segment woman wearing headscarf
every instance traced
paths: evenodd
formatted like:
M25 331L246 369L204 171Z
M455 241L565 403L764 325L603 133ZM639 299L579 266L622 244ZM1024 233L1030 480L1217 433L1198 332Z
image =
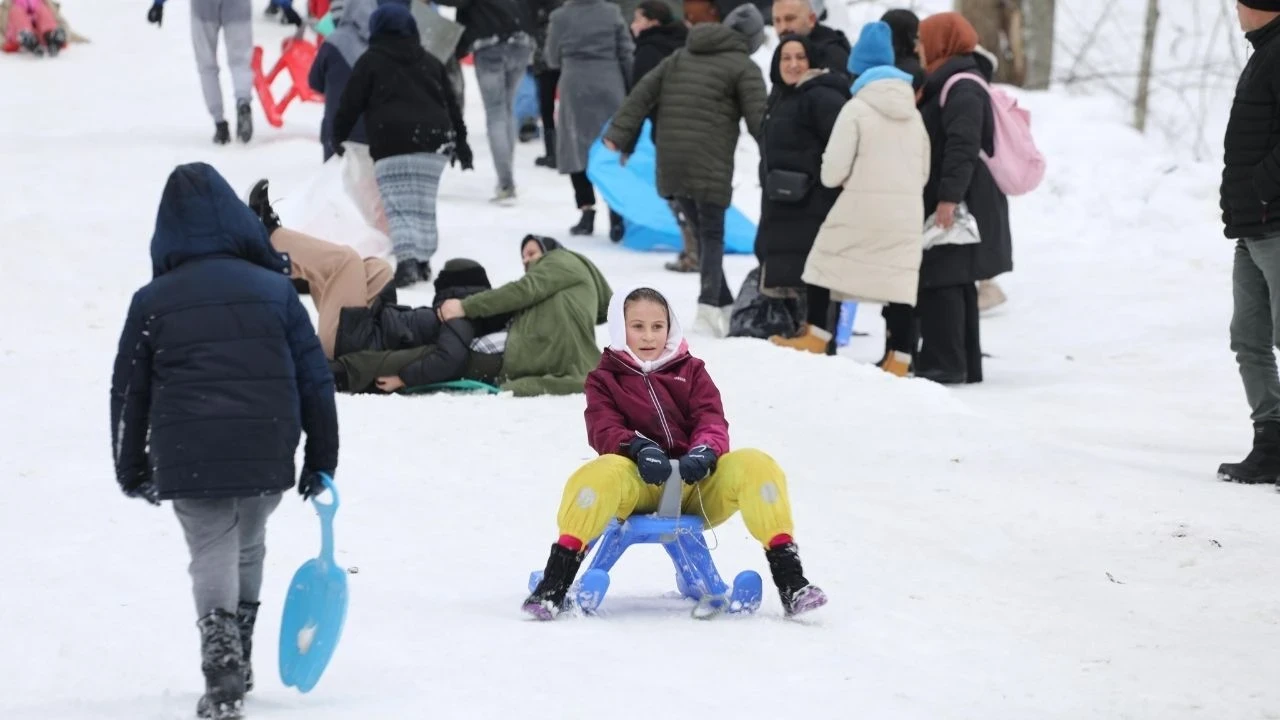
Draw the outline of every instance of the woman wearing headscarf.
M951 86L944 106L941 92L954 75L971 72L990 79L991 65L978 52L978 33L960 13L949 12L931 16L920 23L920 37L926 61L927 78L922 93L921 112L932 143L932 171L924 195L926 217L936 214L937 225L949 229L954 223L958 206L963 202L978 224L981 244L937 245L924 252L917 309L922 343L915 362L915 375L946 384L974 383L983 381L976 283L995 265L1012 266L1007 199L997 186L979 153L994 153L994 118L987 92L979 83L962 79Z
M326 161L334 154L333 139L333 120L352 70L357 60L368 49L370 18L377 6L376 0L340 0L331 6L331 10L338 19L334 30L319 47L308 77L310 87L325 96L325 111L321 128L321 140ZM364 145L368 143L364 123L361 118L352 131L349 140Z
M923 87L926 77L921 56L919 33L920 19L913 11L906 9L896 9L886 12L881 19L891 28L896 67L912 76L912 86L917 92Z

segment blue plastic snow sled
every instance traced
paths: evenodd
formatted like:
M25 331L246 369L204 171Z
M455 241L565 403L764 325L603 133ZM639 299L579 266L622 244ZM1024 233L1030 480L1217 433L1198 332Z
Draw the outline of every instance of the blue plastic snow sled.
M663 545L675 567L677 588L683 597L698 601L692 616L701 619L724 613L753 613L760 607L763 593L760 573L749 570L741 572L735 577L732 588L724 583L703 540L703 522L700 516L680 514L682 484L677 460L672 460L672 474L664 485L659 510L655 514L633 516L624 521L612 520L603 535L594 544L595 554L587 570L570 591L569 598L573 605L590 615L599 608L609 587L609 571L629 546L634 544L655 543ZM528 591L533 592L543 575L543 570L531 572Z
M304 563L294 575L285 601L280 634L279 665L281 679L285 686L293 686L305 694L315 687L331 659L341 636L348 606L348 590L346 573L336 562L334 555L333 520L339 505L339 496L331 476L322 475L323 484L332 496L332 503L323 504L314 496L312 502L321 519L322 548L319 556Z
M596 139L589 150L587 174L610 208L625 218L625 232L622 242L625 247L642 251L658 250L683 251L683 242L679 226L666 200L659 196L656 187L656 150L651 138L652 123L647 120L643 125L634 153L630 155L625 166L620 163L620 154L604 147L601 137ZM748 218L731 205L726 211L725 226L725 253L753 254L757 227Z

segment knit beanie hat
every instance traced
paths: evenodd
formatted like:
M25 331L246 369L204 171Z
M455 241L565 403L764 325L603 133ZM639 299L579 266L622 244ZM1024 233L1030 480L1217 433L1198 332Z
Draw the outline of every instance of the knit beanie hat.
M895 56L893 45L892 30L886 22L871 22L863 26L859 39L852 49L847 68L852 75L857 76L874 67L895 64Z
M382 35L384 34L418 39L419 31L416 21L407 7L394 3L381 5L371 16L369 22L370 36Z
M1271 12L1280 12L1280 0L1239 0L1242 5L1255 10Z

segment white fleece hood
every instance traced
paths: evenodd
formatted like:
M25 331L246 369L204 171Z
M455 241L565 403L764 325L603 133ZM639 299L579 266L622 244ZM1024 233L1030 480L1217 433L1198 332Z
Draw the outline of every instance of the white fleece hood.
M636 290L646 286L635 286L623 292L615 292L611 300L608 312L608 324L610 335L610 348L622 355L641 372L647 373L655 371L689 351L678 318L668 302L669 327L666 345L658 358L650 361L643 361L627 346L624 307L626 297Z

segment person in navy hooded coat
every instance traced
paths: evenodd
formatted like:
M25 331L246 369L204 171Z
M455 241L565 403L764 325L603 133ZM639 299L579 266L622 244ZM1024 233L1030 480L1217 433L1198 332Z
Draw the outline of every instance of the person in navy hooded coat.
M308 80L311 88L325 96L325 111L321 127L321 140L326 162L335 152L333 138L333 124L343 93L355 64L368 48L370 35L370 19L377 6L377 0L346 0L333 31L320 46L311 67ZM363 118L359 118L347 139L354 143L368 144Z
M303 430L307 436L299 490L305 498L321 491L320 473L332 474L337 466L338 435L333 378L310 320L290 282L288 258L273 251L263 224L212 166L194 162L174 169L163 191L151 245L153 280L133 295L115 361L110 398L110 425L117 480L125 494L159 505L161 500L172 500L189 548L206 690L197 707L199 717L234 717L253 681L249 658L263 572L266 520L294 480L294 455Z

